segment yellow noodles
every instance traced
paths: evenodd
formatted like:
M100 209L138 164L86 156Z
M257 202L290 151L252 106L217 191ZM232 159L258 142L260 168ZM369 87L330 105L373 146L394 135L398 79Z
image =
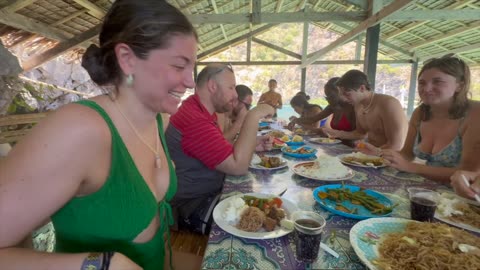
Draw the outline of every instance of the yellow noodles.
M388 270L399 270L416 269L420 270L443 269L459 270L462 269L480 269L480 239L473 235L462 230L456 229L443 224L410 222L403 233L393 233L385 235L379 247L380 257L372 262L381 269ZM477 248L476 251L471 251L468 253L464 253L458 249L458 244L466 244Z
M450 220L467 224L476 228L480 228L480 207L472 206L474 205L469 205L465 203L456 204L455 209L462 211L464 213L461 215L456 215L454 214L450 217L448 217Z

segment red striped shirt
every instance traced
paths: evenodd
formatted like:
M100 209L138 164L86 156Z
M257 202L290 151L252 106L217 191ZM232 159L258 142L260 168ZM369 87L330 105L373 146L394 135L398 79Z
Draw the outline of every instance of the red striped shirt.
M228 157L233 153L233 145L224 138L223 134L218 125L216 113L210 114L201 102L198 95L194 94L184 100L178 111L170 118L170 122L182 135L182 139L181 143L183 152L187 155L199 160L210 169L214 169Z

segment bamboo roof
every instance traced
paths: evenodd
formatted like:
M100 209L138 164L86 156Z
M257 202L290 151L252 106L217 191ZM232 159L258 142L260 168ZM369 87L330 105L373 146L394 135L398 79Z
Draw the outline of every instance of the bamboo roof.
M411 62L440 56L447 53L454 52L473 66L480 66L480 0L420 0L416 1L396 0L370 1L364 0L181 0L168 0L186 14L194 24L199 34L199 47L198 56L200 61L208 57L249 39L278 51L283 51L273 44L256 39L255 36L272 29L280 23L301 23L306 22L339 34L340 38L328 46L306 56L298 58L303 66L314 63L329 51L354 39L359 39L365 44L365 32L368 27L380 24L380 35L379 52L393 60L400 62ZM100 23L113 0L0 0L0 35L6 47L22 46L26 48L27 59L23 60L22 66L26 70L34 68L46 61L66 52L78 54L91 43L96 41ZM294 56L300 52L284 51ZM373 2L374 6L369 8L368 2Z

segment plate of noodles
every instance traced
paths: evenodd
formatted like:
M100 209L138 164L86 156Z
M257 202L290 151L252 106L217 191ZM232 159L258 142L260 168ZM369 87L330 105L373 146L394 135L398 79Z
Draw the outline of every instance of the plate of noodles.
M316 144L327 145L337 144L341 143L341 140L329 138L325 138L321 137L322 138L311 138L310 137L309 142Z
M420 222L399 218L375 218L361 221L354 225L350 231L350 242L359 259L371 270L380 270L393 269L397 270L416 269L477 269L480 264L480 239L472 234L462 230L451 227L445 224L437 223Z
M440 195L440 200L435 213L435 218L441 221L460 228L475 232L480 234L480 204L474 201L468 200L449 192L445 192Z
M291 214L298 210L297 206L292 202L284 198L279 198L272 194L254 193L248 193L246 194L239 194L228 198L218 203L213 212L213 218L216 224L225 231L235 236L251 239L269 239L281 237L293 231L293 222L290 221ZM247 212L245 211L250 211L248 214L252 217L252 210L259 211L258 209L267 207L265 206L270 203L279 205L284 214L279 223L275 226L273 230L269 231L261 224L259 229L255 231L247 231L240 229L243 217ZM254 200L249 199L247 203L245 198L258 198L264 203L260 202L256 207L249 206ZM252 224L257 221L252 218ZM279 225L281 222L282 226Z
M353 166L371 168L377 168L386 167L386 165L382 157L369 155L364 154L360 152L355 152L353 153L347 154L343 154L338 156L340 159L342 163Z

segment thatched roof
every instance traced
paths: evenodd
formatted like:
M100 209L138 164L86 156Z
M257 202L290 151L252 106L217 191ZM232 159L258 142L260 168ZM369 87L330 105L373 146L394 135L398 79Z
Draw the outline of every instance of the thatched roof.
M400 63L422 60L454 51L473 66L480 65L480 1L426 0L417 1L395 0L383 0L384 6L373 7L379 12L374 16L369 16L368 0L233 0L170 0L169 2L183 11L195 25L199 34L199 57L200 61L235 44L242 42L281 23L294 22L309 22L316 26L328 29L341 35L339 39L326 47L302 60L303 65L314 62L329 51L357 37L364 39L363 32L369 27L380 23L380 35L379 52ZM22 64L25 69L31 69L50 59L74 48L85 48L89 43L94 42L99 30L98 25L113 1L105 0L0 0L0 34L6 47L19 46L25 47L25 59ZM281 51L276 45L263 41L262 45ZM253 42L262 43L255 38Z

